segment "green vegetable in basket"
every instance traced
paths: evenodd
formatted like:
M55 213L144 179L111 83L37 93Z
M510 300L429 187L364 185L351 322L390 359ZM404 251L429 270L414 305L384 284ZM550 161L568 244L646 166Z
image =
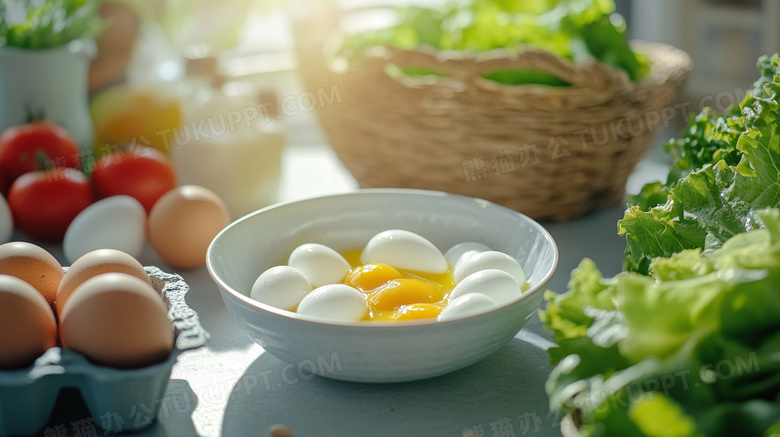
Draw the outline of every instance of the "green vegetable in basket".
M546 292L547 308L539 314L545 326L551 331L558 346L549 352L556 366L546 385L552 408L573 416L586 436L603 437L774 436L780 425L780 270L780 209L758 211L753 219L757 229L731 237L718 249L705 253L698 249L685 250L670 257L653 259L649 276L626 272L604 279L593 262L586 258L572 274L568 292L560 295Z
M407 7L398 10L399 18L397 24L389 28L349 35L340 46L340 54L348 58L360 58L371 46L388 45L403 49L415 49L423 45L439 50L475 51L479 52L497 49L517 49L523 47L533 47L545 50L577 62L593 57L606 64L625 71L632 80L639 80L649 72L649 62L643 54L633 52L627 43L625 20L615 12L614 0L535 0L521 1L499 0L470 0L449 3L439 8ZM568 86L569 84L544 72L514 71L488 73L485 78L507 85L537 84L552 86Z
M715 249L732 236L757 228L756 212L769 207L780 207L780 75L780 58L776 54L773 58L763 57L758 62L762 77L739 105L722 115L714 115L707 109L691 121L683 137L666 145L666 149L677 158L666 185L658 183L645 186L638 196L633 197L623 219L618 224L618 231L627 237L626 257L624 267L628 270L648 274L653 257L672 255L685 249L701 248L705 250Z
M26 49L44 49L60 47L74 40L93 38L98 34L101 28L101 23L96 12L100 0L3 0L0 4L0 46L16 47Z

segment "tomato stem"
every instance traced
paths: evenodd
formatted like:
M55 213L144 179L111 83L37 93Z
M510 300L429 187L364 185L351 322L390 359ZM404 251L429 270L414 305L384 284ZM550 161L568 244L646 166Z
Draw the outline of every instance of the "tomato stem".
M35 171L46 170L52 170L56 167L56 163L54 163L44 151L40 149L36 149L35 153L36 165ZM46 168L50 166L52 168Z
M25 120L27 124L45 120L45 109L42 108L36 112L32 107L29 101L26 105L25 111L26 115Z

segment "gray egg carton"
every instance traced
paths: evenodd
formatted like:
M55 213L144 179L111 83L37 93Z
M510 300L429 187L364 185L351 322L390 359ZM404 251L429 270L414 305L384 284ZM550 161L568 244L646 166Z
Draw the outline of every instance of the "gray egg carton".
M173 366L179 355L185 351L203 346L210 336L201 326L197 313L188 306L184 299L189 287L179 275L165 273L156 267L145 267L154 287L158 291L169 309L168 315L175 332L175 344L170 356L162 363L138 369L124 370L95 365L77 352L57 347L49 349L28 368L10 371L0 371L0 437L37 434L41 432L49 421L61 390L66 389L75 389L79 391L91 416L91 424L107 432L136 431L151 425L156 420L160 407L160 400L164 395ZM139 412L137 417L129 417L133 412Z

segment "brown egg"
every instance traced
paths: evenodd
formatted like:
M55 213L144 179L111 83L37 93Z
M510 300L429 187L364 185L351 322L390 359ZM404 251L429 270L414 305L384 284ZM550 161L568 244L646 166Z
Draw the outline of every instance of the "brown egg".
M79 352L96 364L122 369L139 368L162 362L167 358L173 347L174 335L166 307L158 293L145 281L123 273L105 273L87 280L74 290L60 316L60 336L62 347Z
M205 265L206 253L209 245L213 239L230 221L226 207L216 194L205 188L192 185L184 185L171 190L158 200L150 212L148 219L148 232L150 241L157 253L169 264L178 268L195 268Z
M4 370L19 369L30 365L48 349L56 345L57 331L56 321L50 306L40 293L29 284L18 278L7 275L0 275L0 369Z
M33 244L24 242L10 242L0 246L0 274L10 275L23 280L39 291L50 305L54 303L58 287L64 274L62 267L52 255L42 248Z
M140 279L151 285L150 279L143 266L135 258L124 252L112 249L100 249L88 253L77 259L68 269L62 279L58 288L55 302L57 314L61 314L65 303L77 287L90 278L105 273L125 273Z

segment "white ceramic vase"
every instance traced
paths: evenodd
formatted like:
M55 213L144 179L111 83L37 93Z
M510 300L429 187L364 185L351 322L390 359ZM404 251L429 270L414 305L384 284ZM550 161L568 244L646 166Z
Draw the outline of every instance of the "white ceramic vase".
M88 104L88 78L89 64L96 52L95 42L88 40L78 40L58 48L34 50L23 49L12 47L0 47L0 130L27 122L30 113L42 114L44 119L60 124L70 132L82 148L89 150L92 146L92 125Z

